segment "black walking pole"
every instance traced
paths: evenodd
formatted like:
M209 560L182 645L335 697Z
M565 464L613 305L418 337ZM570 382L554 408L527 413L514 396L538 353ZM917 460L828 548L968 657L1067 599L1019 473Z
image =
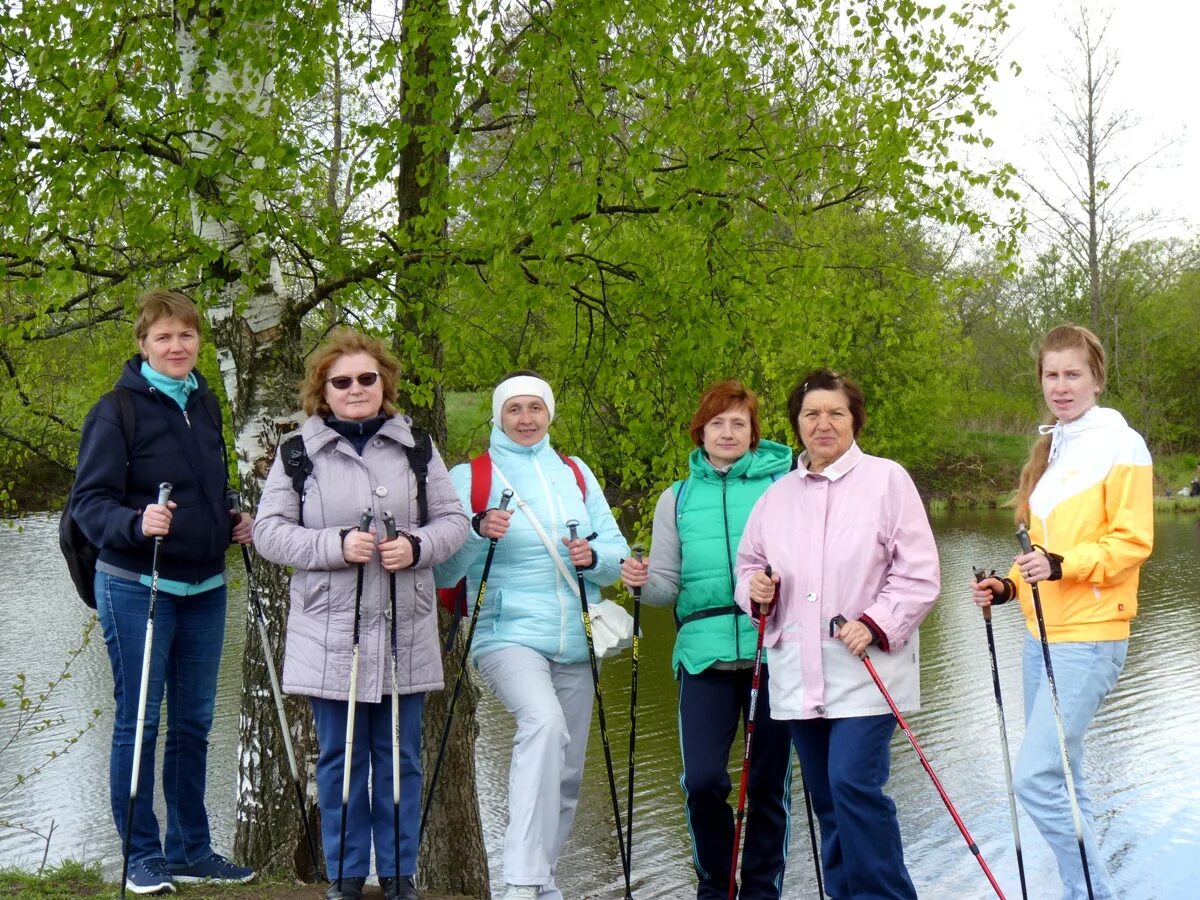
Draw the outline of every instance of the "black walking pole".
M125 898L128 870L132 823L140 773L141 751L144 731L153 640L153 636L159 577L158 566L162 536L154 536L150 592L142 664L131 770L131 782L123 840L123 864L121 878L121 897ZM157 504L164 507L167 503L172 489L172 483L164 482L159 485Z
M990 657L991 670L997 711L1010 813L1016 858L1023 898L1028 898L1023 863L1023 856L1019 831L1017 807L1013 786L1009 746L1007 736L992 619L992 609L990 604L981 609L984 621ZM975 582L983 582L987 576L983 569L974 568Z
M814 863L814 867L819 897L825 897L822 874L822 869L812 804L802 772L801 773L801 783L804 799L810 837L810 842Z
M739 791L739 796L735 820L735 829L729 880L729 900L735 900L737 893L738 862L740 850L741 834L743 826L754 730L760 682L767 613L760 609L751 687L750 702L745 731L743 761ZM773 570L769 564L763 572L770 579ZM775 583L775 601L778 602L779 584Z
M453 720L455 705L460 693L468 665L470 650L487 587L487 581L497 545L498 539L492 538L490 540L463 652L461 665L451 697L437 755L427 791L419 828L418 845L423 837L447 746ZM507 489L502 492L498 509L506 510L513 495L512 491Z
M642 586L636 586L632 590L634 601L633 612L632 657L629 748L628 757L627 792L626 847L625 858L632 873L633 822L637 697L639 666L639 636ZM632 550L635 559L641 563L643 556L643 546L635 545Z
M401 798L399 733L400 711L400 702L398 678L397 609L396 576L395 571L389 571L391 672L392 704L392 756L394 849L396 862L396 879L400 878L400 802ZM384 511L383 516L386 537L389 542L395 540L398 536L395 520L390 511Z
M276 667L265 614L254 578L250 555L247 545L242 544L241 549L247 575L247 593L256 619L260 641L264 655L282 737L285 748L292 780L303 825L313 873L320 878L321 866L306 809L306 805Z
M880 677L868 655L863 653L862 660L872 679L883 696L899 726L916 752L924 769L930 777L942 800L972 853L981 867L1000 900L1005 900L1003 892L937 776L934 772L911 730ZM830 622L830 636L835 637L839 628L847 624L845 617L838 614Z
M594 648L591 619L586 596L586 585L582 567L576 566L584 630L592 673L598 720L604 752L614 815L625 883L625 898L631 898L631 875L624 839L611 750L607 729L599 678L599 670ZM577 520L569 520L566 524L572 542L578 539L577 530L579 524Z
M1062 765L1085 882L1089 899L1094 897L1083 833L1083 822L1076 794L1064 729L1053 672L1051 656L1044 619L1039 589L1036 583L1030 583L1034 609L1038 627L1051 704L1057 730ZM1020 523L1016 535L1023 554L1034 551L1025 524Z
M355 721L362 593L364 584L364 564L359 563L358 567L353 626L353 639L348 697L348 705L343 767L343 774L337 883L338 894L342 893L343 883L344 855L347 821L347 810L349 797ZM367 507L362 513L358 529L361 532L368 532L374 515Z

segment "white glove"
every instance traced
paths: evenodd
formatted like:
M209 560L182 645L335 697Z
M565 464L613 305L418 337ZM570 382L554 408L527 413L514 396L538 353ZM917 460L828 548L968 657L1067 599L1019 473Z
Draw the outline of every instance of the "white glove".
M594 650L598 659L614 656L632 645L633 631L633 618L621 605L609 600L602 600L596 603L588 603Z

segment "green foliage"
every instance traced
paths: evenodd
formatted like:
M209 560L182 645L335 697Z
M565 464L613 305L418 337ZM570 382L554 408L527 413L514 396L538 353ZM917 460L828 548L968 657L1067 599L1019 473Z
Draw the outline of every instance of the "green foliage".
M1138 242L1117 255L1106 280L1110 287L1105 308L1106 327L1098 334L1107 351L1108 377L1102 402L1121 411L1157 454L1200 446L1200 410L1195 401L1196 385L1200 383L1200 362L1195 350L1200 328L1200 281L1195 266L1200 257L1200 245L1174 240ZM973 430L1027 432L1046 414L1035 372L1037 342L1045 331L1062 322L1085 322L1088 312L1088 286L1083 272L1065 261L1059 250L1052 248L1040 254L1025 272L1015 277L1007 268L978 263L963 272L949 306L963 336L964 364L955 375L955 389L963 398L955 417L956 425Z

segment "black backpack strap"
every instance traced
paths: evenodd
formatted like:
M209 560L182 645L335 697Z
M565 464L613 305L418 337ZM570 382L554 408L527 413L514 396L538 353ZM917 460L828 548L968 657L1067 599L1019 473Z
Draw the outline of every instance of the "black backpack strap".
M305 491L305 482L313 470L313 464L308 456L302 435L297 433L287 438L279 447L279 452L283 461L284 470L289 476L293 486L299 498L299 524L303 524L303 511Z
M714 607L698 611L681 618L675 613L675 623L677 631L691 622L718 616L745 614L744 610L739 606L731 604L727 606Z
M418 521L420 527L428 523L428 502L426 492L426 486L429 464L432 458L433 451L432 438L427 432L416 428L411 429L414 442L414 446L405 448L409 465L413 472L416 480L417 493Z
M201 401L215 424L221 437L221 448L227 489L229 486L229 466L227 448L225 443L223 427L223 415L219 400L210 389L201 395Z
M135 427L135 415L130 391L126 388L117 386L108 394L115 400L118 417L120 423L126 451L127 465L132 455Z

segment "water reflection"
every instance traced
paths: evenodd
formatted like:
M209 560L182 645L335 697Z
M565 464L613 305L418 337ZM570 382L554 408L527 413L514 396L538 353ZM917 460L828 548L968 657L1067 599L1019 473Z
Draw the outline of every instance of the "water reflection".
M1124 675L1090 731L1086 764L1106 856L1122 897L1162 900L1195 896L1200 865L1200 781L1193 770L1200 751L1200 664L1195 647L1200 615L1192 582L1200 555L1200 522L1190 517L1159 520L1155 554L1143 570L1141 606ZM1007 895L1020 896L982 620L963 590L973 564L1001 566L1016 552L1007 515L965 512L940 516L934 522L942 558L944 596L923 627L923 710L908 717L914 733ZM119 865L119 846L108 811L106 776L112 700L107 658L98 634L76 663L74 677L55 692L51 709L78 723L93 706L105 711L100 723L60 760L0 802L0 819L14 819L43 831L55 824L49 858L103 859L112 871ZM669 610L645 609L640 671L633 867L637 898L694 897L689 848L678 781L679 755L675 728L675 683L668 668L673 631ZM0 591L5 616L0 638L4 690L22 670L33 687L48 682L90 615L75 596L56 549L56 519L35 517L0 531ZM892 795L898 805L910 872L922 897L988 897L992 891L908 743L899 733L893 745ZM621 897L624 891L601 743L594 733L576 826L561 861L559 883L568 899ZM244 615L234 596L210 753L210 802L215 844L232 846L237 701ZM488 798L504 798L512 733L509 717L493 700L484 697L477 757L485 834L495 884L501 884L502 805ZM1011 746L1015 752L1022 736L1019 650L1024 630L1018 609L998 609L994 621ZM604 666L603 685L620 797L625 797L630 664L628 654ZM817 896L802 799L797 789L785 897ZM1024 813L1020 814L1026 875L1032 897L1057 897L1054 860ZM59 745L64 731L29 737L0 755L0 794ZM36 866L43 842L32 834L0 829L0 865ZM0 746L7 740L15 710L0 709Z

